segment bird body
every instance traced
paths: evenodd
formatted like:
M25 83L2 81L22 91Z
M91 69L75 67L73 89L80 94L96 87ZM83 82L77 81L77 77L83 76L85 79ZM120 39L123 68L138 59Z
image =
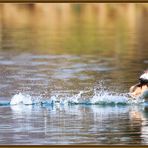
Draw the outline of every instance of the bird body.
M131 97L136 98L140 98L147 99L148 101L148 70L144 71L144 73L140 76L139 80L140 82L138 84L131 86L129 92L131 93L129 93Z

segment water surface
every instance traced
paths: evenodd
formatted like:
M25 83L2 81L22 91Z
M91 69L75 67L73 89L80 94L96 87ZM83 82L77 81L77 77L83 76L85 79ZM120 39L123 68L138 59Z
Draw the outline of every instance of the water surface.
M114 15L111 17L105 14L104 19L94 10L99 10L96 3L95 9L88 9L95 6L71 4L69 8L62 10L65 17L61 17L58 9L53 7L53 11L56 17L46 16L46 11L41 11L34 9L30 11L31 7L21 6L22 10L19 15L11 14L15 18L11 25L4 8L1 14L2 21L0 31L1 40L0 41L0 115L1 119L0 124L0 144L81 144L147 144L148 132L147 128L148 122L147 104L128 102L127 94L130 86L137 83L139 75L147 68L148 60L148 44L147 39L148 31L147 27L148 23L148 12L146 8L139 5L133 6L132 16L133 20L128 19L127 16L122 15L124 11L119 13L119 15L115 15L119 10L119 5L109 8L108 13ZM17 98L27 100L27 98L39 103L28 105L10 105L10 100L18 94ZM21 13L25 20L16 22L21 18ZM34 23L30 20L38 20L38 23ZM14 9L8 9L14 11L19 5ZM61 23L58 22L60 17Z

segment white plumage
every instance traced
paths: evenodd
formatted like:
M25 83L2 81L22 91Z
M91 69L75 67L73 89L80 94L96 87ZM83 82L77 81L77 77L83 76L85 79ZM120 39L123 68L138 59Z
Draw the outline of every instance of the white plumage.
M145 72L145 73L140 76L140 79L148 80L148 71Z

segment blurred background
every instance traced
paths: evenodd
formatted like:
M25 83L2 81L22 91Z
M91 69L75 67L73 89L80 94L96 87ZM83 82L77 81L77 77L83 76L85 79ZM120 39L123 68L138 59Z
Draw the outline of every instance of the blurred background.
M19 54L28 53L40 55L65 55L90 56L94 60L99 60L103 58L107 59L107 63L110 64L109 67L113 67L117 70L107 71L105 79L112 79L112 82L116 82L122 84L125 90L127 91L130 85L136 83L141 72L147 68L148 60L148 20L148 4L144 3L81 3L83 4L75 3L32 3L27 4L7 3L2 3L0 6L0 51L6 55L10 55L11 58ZM90 71L90 73L86 67L80 72L84 78L84 73L90 76L91 74L93 80L92 84L98 79L102 79L102 74L104 77L106 69L99 69L99 62L95 61L96 66L97 68ZM81 62L87 64L92 62L88 57L86 61L81 56ZM110 58L114 60L111 64ZM7 59L5 55L3 59ZM64 71L62 75L66 75ZM81 79L79 75L77 79ZM69 57L71 60L73 57Z
M61 51L73 53L88 53L97 52L100 50L106 50L109 54L113 54L117 55L120 54L119 51L124 53L125 51L131 55L136 56L131 52L135 52L132 50L128 51L128 48L137 49L143 50L143 48L147 48L147 41L148 31L147 27L148 23L148 4L144 3L143 4L129 3L126 4L122 3L117 4L111 3L85 3L81 4L65 3L44 3L22 4L13 4L5 3L0 5L0 20L1 31L0 33L2 41L1 45L1 49L5 49L5 38L9 38L9 40L14 41L12 48L16 42L24 38L18 46L25 49L29 46L35 46L38 53L42 48L42 51L50 53L60 52ZM15 30L15 34L13 37L14 29L19 28L27 31L17 32ZM9 29L9 33L7 33L5 29ZM138 55L137 58L141 58ZM27 36L29 38L27 41Z
M78 53L83 52L90 52L98 50L110 50L112 54L119 54L117 49L121 48L126 50L128 53L128 48L125 48L125 46L129 46L133 48L146 48L146 43L148 28L147 30L148 18L148 4L144 3L143 4L129 3L126 4L122 3L117 4L111 3L85 3L81 4L65 3L45 3L23 4L14 4L4 3L0 5L0 21L2 41L3 42L5 38L20 40L23 36L27 37L28 33L24 34L19 32L15 34L15 37L11 36L13 28L21 28L32 31L32 35L29 42L28 40L22 41L23 46L28 46L29 43L33 45L34 43L40 50L43 43L45 47L41 49L47 52L56 52L55 50L61 50L63 49L68 52L75 52L76 49ZM5 28L10 29L8 35L6 31L5 33ZM43 37L43 31L47 33ZM54 48L54 51L49 50ZM4 43L0 44L3 46ZM50 37L55 36L57 37ZM134 36L131 35L134 34ZM123 52L125 51L121 50Z

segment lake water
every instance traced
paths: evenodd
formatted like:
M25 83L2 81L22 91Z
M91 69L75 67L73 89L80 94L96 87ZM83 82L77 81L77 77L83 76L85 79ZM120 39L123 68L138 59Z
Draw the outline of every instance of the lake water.
M96 145L109 144L132 144L143 145L148 144L148 105L140 102L129 101L128 95L129 87L137 82L140 75L148 66L148 9L139 6L132 18L136 20L128 20L119 16L111 19L108 15L107 21L101 26L99 21L97 21L97 13L91 11L87 13L92 15L84 14L83 4L71 6L73 11L69 15L74 19L68 20L62 19L59 24L59 16L56 21L51 17L52 23L47 21L45 27L42 23L42 18L38 13L37 17L38 23L23 25L13 20L11 25L8 20L2 19L0 31L1 40L0 41L0 134L0 144L47 144L92 144ZM28 16L35 20L34 16L37 12L31 12ZM14 105L9 103L13 101Z

